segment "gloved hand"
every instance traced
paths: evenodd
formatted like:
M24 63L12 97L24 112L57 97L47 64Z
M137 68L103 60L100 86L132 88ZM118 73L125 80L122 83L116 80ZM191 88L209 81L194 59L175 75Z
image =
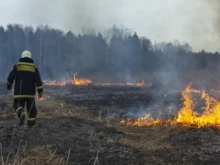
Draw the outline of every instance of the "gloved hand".
M8 84L7 85L7 89L10 90L11 90L11 88L12 86Z
M43 92L39 93L38 92L38 97L40 100L43 96Z

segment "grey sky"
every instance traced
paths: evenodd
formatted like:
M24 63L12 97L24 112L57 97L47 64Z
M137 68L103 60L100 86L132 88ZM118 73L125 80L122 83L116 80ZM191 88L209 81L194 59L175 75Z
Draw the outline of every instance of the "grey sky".
M149 38L154 42L165 41L172 41L176 39L182 42L187 42L197 51L204 49L208 51L214 51L219 50L220 46L218 46L219 40L216 34L219 19L218 16L219 5L218 0L7 0L9 1L0 0L0 24L5 25L9 23L16 23L26 25L31 25L36 26L41 24L44 25L48 24L49 26L65 30L71 30L75 33L92 30L96 32L102 32L113 25L113 24L122 25L135 31L141 36L145 36Z

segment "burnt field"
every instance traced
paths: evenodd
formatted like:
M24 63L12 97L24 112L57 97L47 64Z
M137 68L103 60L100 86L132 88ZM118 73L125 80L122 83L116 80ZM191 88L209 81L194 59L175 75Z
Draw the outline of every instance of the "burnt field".
M150 88L126 86L65 86L61 87L45 86L45 101L36 100L38 110L37 123L35 127L31 129L18 126L16 116L12 108L12 92L7 92L1 84L0 89L0 155L2 164L89 164L153 164L219 164L220 158L220 134L218 128L214 127L205 127L201 128L191 127L184 127L179 124L173 125L152 125L147 127L129 126L120 122L123 119L130 118L134 119L149 113L155 118L160 117L164 119L169 118L173 118L182 105L181 94L180 90L168 90L160 88Z

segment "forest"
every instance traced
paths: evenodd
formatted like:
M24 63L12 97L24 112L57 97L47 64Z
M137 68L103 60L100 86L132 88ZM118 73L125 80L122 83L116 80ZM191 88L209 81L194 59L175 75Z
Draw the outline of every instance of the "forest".
M193 52L191 46L186 43L180 43L179 41L165 42L161 42L155 43L146 37L142 37L128 29L114 25L111 29L106 30L104 34L99 33L95 34L75 34L70 31L66 32L46 26L40 26L34 29L33 27L25 27L18 25L10 25L6 27L0 26L0 78L5 79L13 66L20 58L22 51L27 50L31 51L34 60L39 69L43 79L59 80L64 79L70 75L77 73L83 77L87 77L95 81L102 81L106 80L113 81L139 81L153 75L155 77L164 78L171 81L171 77L175 77L178 81L182 81L182 77L191 81L191 77L195 75L199 77L205 73L208 80L215 78L218 74L220 57L218 52L214 53L207 52L203 50L199 52Z

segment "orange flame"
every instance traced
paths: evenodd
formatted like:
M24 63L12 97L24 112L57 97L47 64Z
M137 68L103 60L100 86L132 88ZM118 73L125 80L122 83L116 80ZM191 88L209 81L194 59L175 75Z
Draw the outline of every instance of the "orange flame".
M158 125L163 123L162 120L158 119L156 119L156 120L152 118L150 114L146 114L145 116L141 117L140 116L137 120L133 121L130 119L120 121L122 122L120 123L130 125L137 126L145 126Z
M38 100L43 101L47 99L45 97L39 98L37 97Z
M180 110L176 115L174 119L169 119L165 121L161 119L154 119L148 114L143 117L141 117L136 120L126 119L121 121L122 124L125 124L135 126L143 126L158 125L162 124L167 125L173 125L180 124L187 127L194 126L198 128L208 126L220 127L220 101L215 100L215 99L207 94L204 90L202 91L195 90L191 88L191 85L190 85L186 87L186 88L182 93L182 99L184 100L183 105L183 106ZM200 93L201 95L201 99L205 99L205 107L203 107L204 111L202 114L200 114L194 111L195 106L193 100L192 93L195 93L193 92Z
M137 82L136 86L141 87L145 86L145 82L143 81L142 81L138 83Z
M70 80L73 85L88 85L92 83L93 82L89 79L79 79L75 74L72 80Z
M50 86L64 86L70 83L70 84L77 85L88 85L92 83L93 82L89 79L82 79L78 78L75 74L73 77L73 78L68 81L59 81L55 80L51 81L43 81L45 85ZM142 82L139 82L135 84L128 82L124 83L120 82L122 83L107 83L101 84L101 85L106 86L134 86L141 87L145 86L145 82L144 81L140 81ZM100 84L94 84L96 85L100 85Z

